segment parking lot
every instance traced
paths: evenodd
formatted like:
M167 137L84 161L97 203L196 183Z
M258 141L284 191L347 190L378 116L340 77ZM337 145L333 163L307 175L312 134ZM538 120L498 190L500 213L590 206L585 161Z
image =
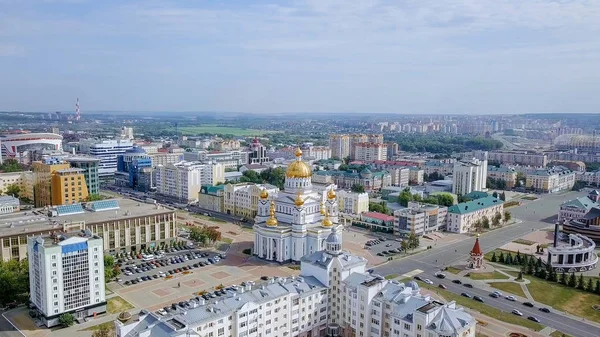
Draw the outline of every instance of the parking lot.
M227 256L218 253L198 250L182 250L166 254L161 258L145 261L138 259L131 260L123 263L121 267L122 274L119 283L125 286L127 286L150 280L171 276L178 273L186 273L198 268L202 268L208 265L219 263L222 258Z
M392 256L401 252L401 244L400 239L386 239L382 237L380 238L375 238L368 241L365 244L366 249L370 251L374 255L382 257Z

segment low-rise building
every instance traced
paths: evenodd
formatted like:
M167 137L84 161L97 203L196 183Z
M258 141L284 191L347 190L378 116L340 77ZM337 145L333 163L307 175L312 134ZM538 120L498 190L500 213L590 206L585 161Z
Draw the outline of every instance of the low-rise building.
M365 212L361 213L359 219L353 219L351 224L358 226L369 229L373 231L381 232L394 233L394 223L395 219L393 216L381 213L375 212Z
M575 173L567 168L560 166L556 166L548 169L540 169L528 173L526 177L526 187L544 193L557 193L562 191L569 190L575 185Z
M7 189L10 185L15 185L19 187L19 198L26 198L30 200L34 200L33 177L33 171L22 171L20 172L16 172L0 173L0 193L5 194Z
M498 181L504 181L507 189L511 189L511 188L515 187L516 182L517 178L517 172L514 168L501 166L502 167L488 166L487 177L492 178Z
M68 232L84 230L88 230L102 238L104 250L111 253L131 251L153 247L176 240L177 231L175 211L157 204L149 204L127 199L112 199L92 202L53 207L48 210L38 209L0 215L0 245L0 256L3 261L14 259L21 260L27 257L27 239L32 236L49 235L53 232Z
M497 214L503 214L503 201L492 196L482 198L457 204L449 207L448 209L446 230L449 232L462 233L466 233L475 229L474 225L478 221L486 217L490 220Z
M224 187L224 211L225 213L241 217L248 219L252 219L256 216L258 208L258 204L262 190L266 190L270 199L277 196L279 189L275 186L267 184L240 183L238 184L226 184Z
M410 202L407 208L394 211L394 215L397 224L396 228L396 232L401 235L408 235L412 232L419 236L425 235L434 231L445 230L446 226L447 213L448 209L445 207L436 205L414 202Z
M576 172L575 177L576 181L580 181L585 183L587 185L596 186L600 186L600 171L596 171L592 172Z
M388 171L376 171L374 172L368 169L365 169L360 172L352 171L345 171L335 170L314 172L312 179L314 183L321 184L333 183L342 189L350 189L354 184L362 185L366 191L379 190L384 187L391 186L391 176Z
M582 197L567 201L561 204L558 215L558 222L563 223L564 221L577 220L582 218L593 208L600 208L600 205L596 202L588 197Z
M217 212L224 212L224 185L219 185L215 186L211 185L202 185L198 195L198 207L209 210Z
M489 152L488 160L500 162L501 164L518 165L528 165L541 167L545 167L548 163L548 159L546 154L533 152L529 151L509 151L500 150Z
M29 259L30 291L30 300L42 323L48 327L52 327L60 324L59 317L65 313L70 313L77 319L82 319L106 312L103 244L102 239L88 230L76 231L78 232L60 233L54 233L50 235L29 237L27 248Z
M409 167L409 184L412 185L419 185L424 183L424 170L413 166L414 167Z
M6 195L0 195L0 214L5 214L12 213L16 212L20 210L20 202L18 198L12 196Z
M368 212L369 208L369 197L368 193L360 193L344 190L338 190L337 193L337 198L340 212L345 214L352 215L358 215L364 212Z

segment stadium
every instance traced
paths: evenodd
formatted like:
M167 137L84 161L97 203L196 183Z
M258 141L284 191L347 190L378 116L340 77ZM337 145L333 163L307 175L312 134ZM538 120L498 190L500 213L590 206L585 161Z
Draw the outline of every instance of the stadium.
M600 135L586 135L568 134L557 136L554 141L554 146L559 150L569 150L576 149L579 151L594 152L600 149Z
M20 162L26 164L30 163L34 159L33 157L36 153L40 153L45 150L56 151L62 152L62 142L63 138L61 135L50 133L29 133L25 134L10 134L0 136L0 147L2 159L16 159Z

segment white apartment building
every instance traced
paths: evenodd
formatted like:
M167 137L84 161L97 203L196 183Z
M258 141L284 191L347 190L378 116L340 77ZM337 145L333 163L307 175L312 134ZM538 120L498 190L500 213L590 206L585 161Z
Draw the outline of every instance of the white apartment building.
M130 141L134 139L133 130L133 128L131 127L122 126L120 136L122 140L128 140Z
M226 337L230 336L241 337L304 337L315 336L348 337L352 336L375 337L401 336L406 337L474 337L477 321L453 302L443 303L436 301L428 295L422 294L416 282L411 281L406 284L387 280L383 277L366 273L366 259L342 251L342 237L334 228L325 241L325 249L305 256L301 261L301 277L276 278L255 288L251 285L230 287L223 296L209 301L197 297L189 301L190 309L177 309L174 313L164 316L143 312L138 320L125 324L115 320L116 337L140 337L153 336L176 337L180 336L197 337L201 336Z
M377 143L362 142L354 144L354 155L353 159L359 161L365 161L367 162L372 161L383 160L387 160L387 144Z
M369 212L369 197L368 193L359 193L350 191L342 190L338 190L337 193L339 212L350 215L359 215L364 212Z
M556 166L551 168L537 170L527 173L526 180L526 187L538 191L545 193L556 193L562 191L569 190L575 185L575 172L561 166Z
M421 236L434 231L445 230L446 228L447 215L448 211L447 207L440 206L415 202L409 202L408 207L406 208L394 211L394 215L396 224L395 232L400 234L407 235L413 232L417 235Z
M307 146L309 147L304 147L302 148L303 154L303 156L307 158L307 159L316 160L327 160L331 158L332 156L331 152L332 153L331 149L327 146Z
M128 140L107 140L100 142L87 140L89 141L82 141L80 145L80 151L94 156L100 159L100 163L98 165L98 174L100 178L111 178L117 170L117 157L119 154L123 154L129 149L133 148L133 143Z
M410 167L409 170L409 184L414 184L418 185L423 183L424 181L424 170L417 167Z
M411 172L409 168L407 167L401 167L395 168L391 167L393 168L388 168L386 169L389 173L391 177L391 182L392 186L407 187L409 186L410 182L410 178Z
M487 160L480 160L475 158L469 161L458 161L454 163L453 174L453 179L452 193L459 195L464 195L474 191L482 191L486 189L487 169Z
M586 183L588 185L600 186L600 171L596 171L594 172L576 172L575 177L576 181L582 181Z
M17 185L20 189L19 197L23 198L34 199L33 179L33 171L22 171L20 172L14 172L0 173L0 194L5 194L8 186L13 185Z
M277 198L279 190L276 186L268 184L239 183L237 184L226 184L224 188L224 194L223 205L225 213L250 219L252 219L257 215L259 199L263 190L266 190L269 199Z
M447 212L446 231L457 233L466 233L475 229L474 224L485 217L491 222L494 216L497 214L503 215L503 201L492 196L482 198L458 204L449 207Z
M44 324L49 327L58 325L59 316L64 313L71 313L77 318L83 318L106 312L104 269L103 243L101 238L92 234L91 231L86 230L79 232L46 236L28 237L29 274L30 278L30 299Z
M174 198L181 201L190 202L197 200L198 193L201 189L201 185L214 185L225 180L224 176L225 172L224 166L218 163L205 163L183 161L179 163L156 167L156 183L157 193Z
M209 161L218 163L222 164L226 168L233 169L237 169L241 165L247 164L249 161L249 152L240 150L224 151L214 151L208 152L210 151L199 150L201 151L187 152L183 153L183 160L190 161L198 161L205 162Z
M174 164L184 160L184 155L181 153L156 152L158 153L155 153L149 154L152 160L152 167L156 167L160 165L165 166L169 164Z

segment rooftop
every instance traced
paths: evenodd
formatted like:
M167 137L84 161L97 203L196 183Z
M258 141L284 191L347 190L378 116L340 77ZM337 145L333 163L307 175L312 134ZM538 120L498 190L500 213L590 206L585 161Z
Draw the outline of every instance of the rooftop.
M81 207L82 211L78 213L54 217L48 216L48 211L43 209L37 209L7 214L0 215L0 236L3 237L17 235L23 235L42 231L61 230L62 224L69 223L77 223L83 221L87 223L97 223L119 219L143 217L174 212L173 210L164 207L128 199L116 199L119 206L118 210L96 212Z
M563 208L572 208L589 210L595 207L600 207L600 205L587 197L581 197L576 199L575 199L564 202L560 207Z
M386 214L375 212L365 212L360 215L366 217L383 221L394 221L394 217Z
M466 214L498 205L503 204L503 201L499 199L492 196L486 197L467 202L457 204L449 207L448 210L449 213L462 214Z

